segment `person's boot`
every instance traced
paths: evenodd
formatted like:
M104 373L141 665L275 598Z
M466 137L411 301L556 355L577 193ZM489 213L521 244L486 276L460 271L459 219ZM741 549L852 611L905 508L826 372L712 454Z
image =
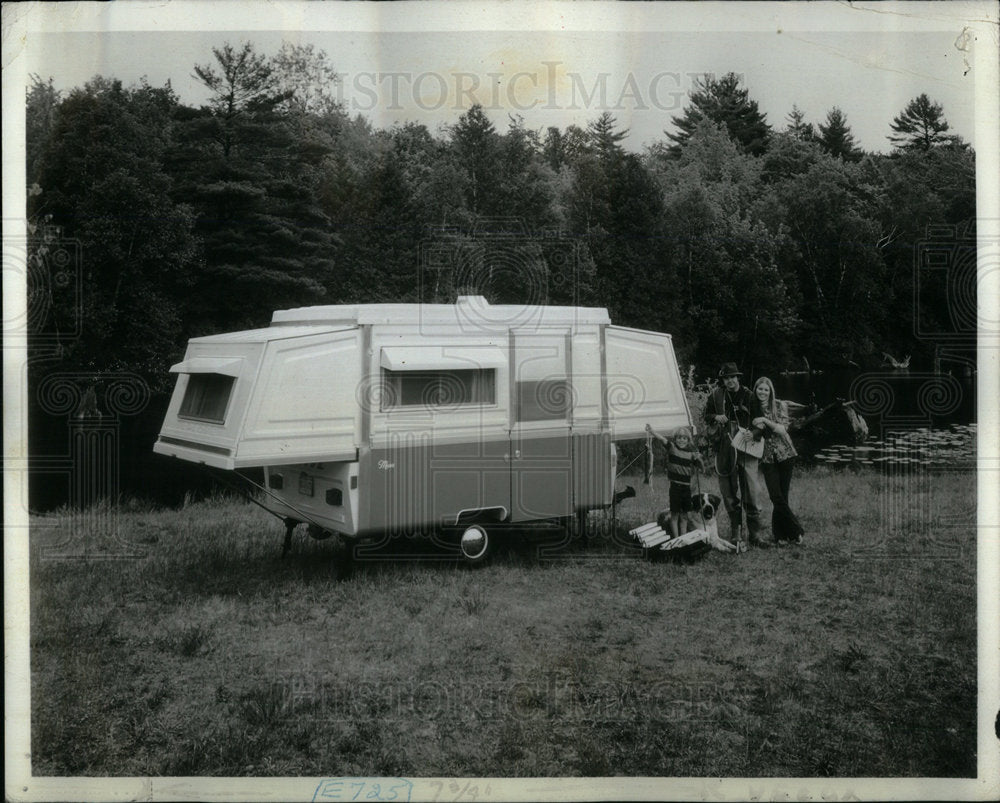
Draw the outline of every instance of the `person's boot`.
M736 554L739 554L748 551L748 546L746 541L742 537L741 527L738 523L731 526L731 537L730 542L736 546Z

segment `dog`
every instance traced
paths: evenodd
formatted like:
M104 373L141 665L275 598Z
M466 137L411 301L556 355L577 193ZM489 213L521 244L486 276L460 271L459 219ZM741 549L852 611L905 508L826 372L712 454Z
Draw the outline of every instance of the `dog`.
M695 529L705 529L711 533L717 533L716 511L721 507L722 499L718 495L709 493L698 493L691 496L690 510L683 514L681 522L684 525L680 534ZM657 513L657 523L664 531L669 531L670 510L665 510Z
M739 552L738 546L718 536L716 514L723 500L716 494L703 493L692 496L692 511L689 515L689 520L692 516L700 519L701 527L708 533L707 542L713 549L723 552Z
M717 525L716 512L722 504L722 498L716 494L706 493L700 493L692 495L691 502L691 510L688 514L689 521L694 519L696 524L713 533L717 533Z
M691 509L685 513L682 520L684 533L703 529L706 534L704 542L714 549L724 552L737 551L737 546L722 538L718 534L718 524L716 514L722 504L721 496L705 492L692 495L691 500ZM669 510L658 513L657 524L663 529L669 532Z

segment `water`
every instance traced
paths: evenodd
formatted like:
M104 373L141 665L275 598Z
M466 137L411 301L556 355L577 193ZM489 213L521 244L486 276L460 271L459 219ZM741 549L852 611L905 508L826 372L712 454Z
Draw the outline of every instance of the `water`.
M869 428L870 436L863 445L828 445L813 456L817 462L831 465L872 466L905 466L974 468L976 459L976 399L975 372L965 364L957 364L952 372L936 373L931 371L880 369L865 371L854 369L835 369L812 375L780 375L774 378L777 396L805 403L814 400L819 407L838 398L853 400Z
M886 432L884 438L870 439L860 446L835 445L822 449L814 455L815 461L831 465L874 466L892 467L915 466L927 468L974 469L976 465L976 440L977 428L975 424L952 424L945 428L924 427L908 431Z

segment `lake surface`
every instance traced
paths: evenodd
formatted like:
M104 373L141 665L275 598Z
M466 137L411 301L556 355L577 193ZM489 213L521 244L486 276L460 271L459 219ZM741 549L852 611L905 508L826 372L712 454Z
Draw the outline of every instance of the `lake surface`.
M860 446L838 445L827 447L814 455L815 461L833 465L876 466L906 466L974 468L976 459L976 395L975 372L961 368L950 373L936 373L928 371L883 369L872 371L837 369L806 375L776 376L774 380L777 396L805 403L813 401L820 406L839 398L855 400L857 410L864 418L871 432L868 440Z
M952 424L945 428L921 428L914 430L885 433L884 437L870 439L860 446L845 446L837 445L826 448L815 454L813 459L818 462L834 465L877 466L913 466L929 468L974 469L976 465L976 424Z

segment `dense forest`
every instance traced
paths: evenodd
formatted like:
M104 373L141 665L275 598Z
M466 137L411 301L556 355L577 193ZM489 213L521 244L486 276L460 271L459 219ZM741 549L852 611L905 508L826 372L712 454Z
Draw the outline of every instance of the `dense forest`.
M663 119L663 140L636 154L621 146L627 133L607 111L581 127L533 129L530 119L511 115L503 132L475 105L437 132L415 121L380 131L360 115L352 117L334 100L335 67L322 51L288 44L271 57L248 45L220 47L192 70L211 95L208 104L196 109L181 103L171 88L98 77L66 93L36 75L27 93L29 317L33 382L52 372L137 373L157 393L172 384L168 370L191 336L267 325L273 309L321 303L452 302L458 293L480 293L493 302L605 305L616 323L672 333L680 362L698 364L700 376L727 358L768 371L810 365L878 365L884 353L913 355L914 364L930 365L936 343L918 337L919 331L952 332L945 270L934 273L915 294L915 255L929 231L964 231L975 217L975 156L971 148L949 132L943 108L922 94L886 122L887 153L865 153L855 145L845 113L835 107L815 126L794 106L781 127L768 122L736 75L703 76L680 115Z

